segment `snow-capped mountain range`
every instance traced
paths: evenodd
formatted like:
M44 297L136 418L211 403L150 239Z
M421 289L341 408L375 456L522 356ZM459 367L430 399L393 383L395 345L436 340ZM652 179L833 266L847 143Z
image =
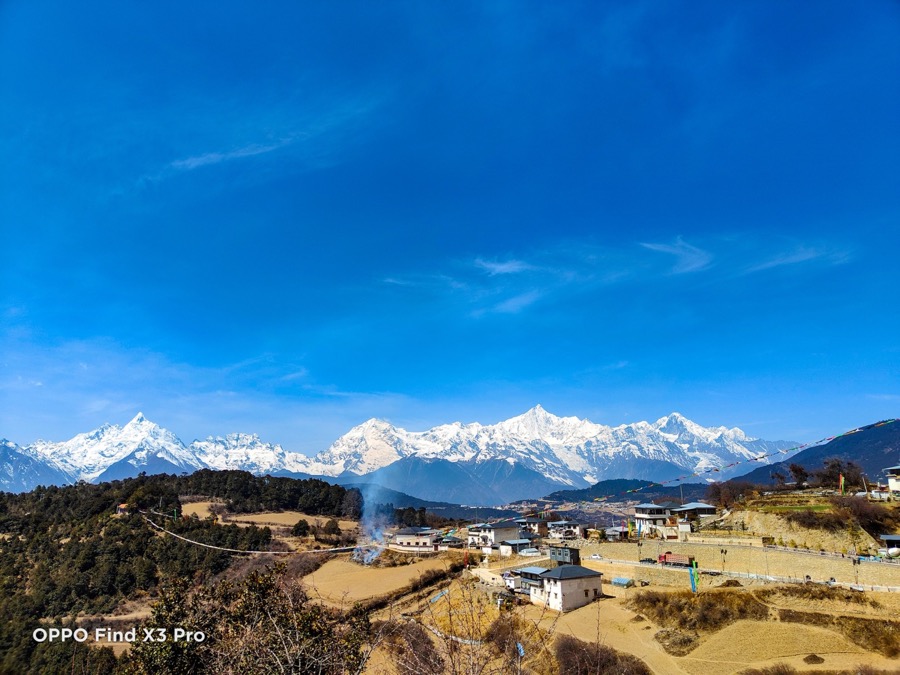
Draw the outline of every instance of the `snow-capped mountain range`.
M610 427L573 417L558 417L537 406L521 415L493 425L451 423L414 433L373 418L355 427L314 458L285 450L279 445L263 442L257 435L233 434L196 440L186 446L177 436L139 414L123 427L107 424L61 443L39 441L24 447L0 440L0 489L22 491L38 484L112 480L137 475L140 471L179 473L203 468L245 470L260 475L311 475L346 482L371 480L418 497L416 485L404 484L412 476L422 476L423 466L458 481L470 476L481 495L487 490L492 498L511 498L510 491L501 489L503 481L518 481L522 490L580 488L610 478L642 478L658 480L738 462L742 464L716 476L739 475L755 466L742 463L767 452L793 447L793 442L754 440L737 428L704 428L675 412L658 420ZM425 497L439 499L430 486Z

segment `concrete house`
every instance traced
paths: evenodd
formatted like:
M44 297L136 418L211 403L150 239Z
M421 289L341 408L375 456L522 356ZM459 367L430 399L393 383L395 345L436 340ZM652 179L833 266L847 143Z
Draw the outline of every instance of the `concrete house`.
M513 540L519 538L519 525L513 520L509 519L492 523L481 523L469 526L468 531L468 547L490 548L497 545L504 540Z
M428 528L412 527L400 530L395 534L393 540L394 548L406 551L438 551L444 537L444 535L439 531Z
M509 589L527 594L529 594L532 588L542 588L543 584L541 577L542 574L548 571L545 567L529 566L508 572L503 575L506 585Z
M900 494L900 466L895 466L884 469L884 471L888 479L888 490L893 494Z
M717 512L716 507L705 503L697 502L692 502L673 509L671 513L681 519L695 520L705 516L715 516Z
M554 569L546 571L540 575L542 587L531 587L530 599L533 604L546 606L557 611L564 612L570 611L583 606L602 596L601 573L579 565L563 565Z
M674 520L672 514L673 509L681 506L670 503L657 504L651 503L643 503L634 507L635 511L634 516L636 525L640 523L643 531L648 531L653 528L647 526L661 527L668 525L674 525Z
M563 520L548 523L549 536L553 538L564 539L568 539L583 538L586 534L584 526L576 521Z
M548 532L547 521L536 517L524 517L522 518L518 518L515 522L519 525L521 532L527 532L540 537L547 536Z
M514 539L510 540L504 540L499 543L499 553L501 557L508 557L525 549L532 548L532 542L528 539Z

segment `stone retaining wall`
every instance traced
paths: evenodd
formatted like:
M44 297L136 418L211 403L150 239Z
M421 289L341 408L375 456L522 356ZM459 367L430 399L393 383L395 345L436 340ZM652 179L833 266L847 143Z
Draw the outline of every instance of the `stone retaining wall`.
M651 540L643 542L639 550L637 543L580 543L582 560L597 552L605 558L636 562L641 558L656 558L660 554L668 551L695 556L700 568L712 570L781 577L802 581L808 574L814 581L825 581L833 578L840 583L900 587L900 565L874 562L862 562L857 566L853 565L851 558L837 556L777 550L759 547L732 545L724 546L670 541L660 542ZM687 574L682 570L658 569L664 573ZM654 569L658 566L644 565L637 569ZM667 583L662 580L670 576L659 577L658 583ZM724 556L719 552L724 548L727 552Z

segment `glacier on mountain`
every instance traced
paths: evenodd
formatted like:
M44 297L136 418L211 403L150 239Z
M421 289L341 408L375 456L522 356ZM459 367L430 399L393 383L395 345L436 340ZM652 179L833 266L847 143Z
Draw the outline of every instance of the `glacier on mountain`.
M134 475L143 470L179 472L202 468L247 470L255 474L310 475L343 480L366 476L402 460L443 461L471 468L497 460L535 472L555 486L581 488L603 479L646 477L657 471L693 473L734 464L741 465L716 475L724 477L739 474L745 463L766 453L793 447L792 442L751 439L739 428L703 427L674 412L653 422L640 422L611 427L574 417L557 417L538 405L523 414L493 425L453 423L414 433L375 418L354 427L315 457L287 451L282 446L265 442L256 435L238 433L196 440L186 447L177 436L139 414L123 427L107 424L59 444L40 440L23 448L10 443L6 455L12 472L18 459L23 472L28 459L41 463L48 469L40 476L64 476L68 482L102 480Z

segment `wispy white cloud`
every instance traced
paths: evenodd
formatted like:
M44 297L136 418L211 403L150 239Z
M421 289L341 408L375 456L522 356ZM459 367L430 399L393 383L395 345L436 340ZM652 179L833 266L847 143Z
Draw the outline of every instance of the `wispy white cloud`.
M539 300L542 295L540 291L535 290L531 290L506 299L500 302L493 307L493 311L500 313L511 314L519 313Z
M165 163L157 170L145 173L136 181L139 188L204 168L228 164L270 155L313 169L335 165L346 146L359 138L364 120L371 120L371 113L383 103L385 94L369 92L364 95L355 95L340 99L315 103L304 102L302 112L294 109L297 101L275 106L275 110L264 109L257 105L244 107L220 120L219 126L209 124L207 117L202 123L213 128L205 128L197 134L203 140L193 140L190 148L181 143L183 154Z
M41 439L60 441L107 423L124 424L140 410L157 423L172 430L185 442L211 435L240 431L266 433L266 440L283 444L286 449L301 452L320 452L346 430L370 417L398 415L410 406L410 398L393 392L347 391L333 385L318 383L307 369L268 354L217 367L204 367L178 362L162 354L127 348L108 340L95 340L40 347L29 343L0 342L0 352L12 355L9 365L0 365L0 433L22 445Z
M879 394L868 394L867 398L874 400L883 401L890 401L888 402L900 401L900 394L888 394L883 393Z
M538 269L533 265L521 260L512 259L504 261L498 261L488 260L481 258L476 258L474 262L475 266L487 272L490 276L514 274Z
M280 379L287 382L304 379L309 376L309 370L306 368L299 368L301 369L283 375Z
M718 234L689 242L680 236L670 242L642 242L613 246L602 246L591 240L564 240L538 249L514 252L501 256L482 255L461 260L447 260L430 273L414 272L381 278L385 285L433 294L466 316L477 318L494 315L522 315L539 305L579 294L590 294L598 298L615 288L638 285L646 288L671 283L673 276L702 275L704 284L741 283L740 278L751 273L779 267L813 262L839 264L851 259L851 252L825 242L801 245L739 234Z
M714 254L687 243L679 236L673 244L645 243L640 244L650 250L676 256L676 262L670 271L674 274L681 274L695 272L706 269L712 262Z
M278 142L264 145L255 143L224 152L209 152L171 162L169 166L174 169L187 171L206 166L218 164L234 160L266 154L283 148L295 142L296 138L291 137Z
M813 247L800 245L790 252L781 253L746 268L745 273L750 274L775 268L800 264L817 260L828 264L835 265L847 262L851 255L849 251L828 249L823 247Z

